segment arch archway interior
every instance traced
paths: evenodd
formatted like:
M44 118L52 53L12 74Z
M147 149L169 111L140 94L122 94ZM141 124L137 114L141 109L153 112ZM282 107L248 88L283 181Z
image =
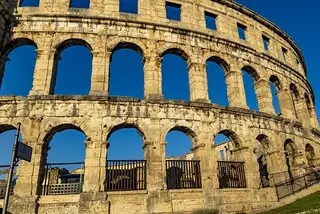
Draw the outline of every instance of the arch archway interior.
M32 88L34 73L35 66L37 55L36 51L37 47L32 41L26 40L20 41L14 41L8 45L7 50L7 56L8 58L5 65L5 68L1 77L1 86L0 95L21 96L27 96ZM23 55L25 57L20 57Z
M88 44L79 40L75 40L73 41L67 41L61 44L57 49L55 56L53 82L52 80L53 85L51 86L52 94L63 95L88 95L91 87L92 60L91 48Z
M173 49L175 50L170 50L165 52L162 56L163 57L161 71L162 69L162 91L164 99L171 100L184 100L189 101L190 99L189 77L188 70L187 59L184 53L180 51Z
M255 88L255 81L257 81L259 77L258 76L256 72L252 69L245 67L242 69L243 81L245 92L246 101L248 106L251 110L259 111L258 101L257 98Z
M225 82L226 65L221 59L213 58L209 58L206 63L207 78L208 84L208 90L209 98L213 104L214 103L224 106L229 106L227 89L226 80Z
M194 143L194 133L190 130L186 128L182 127L175 127L168 132L165 138L165 142L167 143L165 150L166 158L173 159L190 160L194 158L193 154L191 151L192 147Z
M144 99L144 61L142 49L138 47L131 44L123 44L117 46L113 49L111 57L109 83L109 96L121 96L132 97L140 99Z

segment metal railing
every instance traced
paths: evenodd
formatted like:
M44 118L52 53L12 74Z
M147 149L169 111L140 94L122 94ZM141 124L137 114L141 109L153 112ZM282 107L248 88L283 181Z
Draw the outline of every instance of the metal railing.
M167 188L170 189L181 189L200 188L202 187L201 182L201 180L200 161L196 160L167 160L166 163L166 180Z
M146 160L108 160L106 166L106 174L105 187L106 191L123 191L142 190L146 190Z
M7 183L7 178L9 171L10 166L8 165L0 165L0 199L3 199L5 195ZM13 191L16 181L17 178L15 174L15 169L14 172L12 183L11 190L10 194L13 194Z
M59 195L74 194L78 194L82 192L83 181L84 177L84 162L74 162L72 163L50 163L46 164L45 172L45 176L42 187L42 195Z
M218 167L219 173L218 171L219 184L219 188L246 188L246 182L244 166L244 162L223 161L218 161Z
M276 191L278 200L294 194L301 191L302 190L319 183L320 181L320 170L316 170L316 171L311 172L299 177L292 178L291 180L283 183L277 184L275 184Z

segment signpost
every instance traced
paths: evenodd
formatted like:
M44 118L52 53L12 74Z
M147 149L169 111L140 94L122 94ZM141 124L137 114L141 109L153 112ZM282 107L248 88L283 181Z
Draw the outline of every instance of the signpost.
M15 139L12 151L11 163L10 164L9 173L7 183L6 190L3 207L2 214L6 214L8 205L12 181L13 171L14 171L14 167L18 162L21 159L30 162L31 160L32 152L32 148L29 146L18 141L19 140L21 123L18 123L18 127L15 135Z

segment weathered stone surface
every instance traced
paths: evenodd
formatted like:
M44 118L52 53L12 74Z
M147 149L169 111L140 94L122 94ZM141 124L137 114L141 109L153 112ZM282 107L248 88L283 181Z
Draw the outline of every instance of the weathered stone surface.
M287 159L295 175L300 175L308 165L320 165L320 131L314 108L314 94L306 78L306 70L302 54L291 38L273 24L256 14L232 1L226 0L215 1L203 0L173 1L181 4L181 22L170 21L166 19L164 0L139 0L139 15L118 13L119 0L91 0L89 9L69 9L69 0L41 0L38 8L16 8L5 1L0 1L0 62L1 80L8 53L14 48L23 44L34 44L38 50L32 89L27 97L0 97L0 132L12 129L20 122L23 141L34 148L32 163L21 163L18 169L18 177L10 207L11 213L76 213L127 213L189 213L200 208L218 208L223 212L232 212L261 210L280 205L274 188L261 188L257 158L263 154L270 174L287 171L285 147L293 151ZM83 192L77 195L42 195L45 159L48 141L53 134L67 128L81 130L86 136L86 153ZM147 162L147 187L145 191L105 192L104 185L106 178L107 136L120 127L137 127L144 139L144 149ZM53 94L57 50L72 44L81 44L90 48L93 57L90 96L59 96ZM193 146L192 153L183 158L201 160L202 189L168 190L166 182L165 155L165 136L172 129L182 130L192 138ZM118 47L129 47L138 50L144 58L144 99L117 97L108 97L110 56ZM178 53L188 62L190 90L190 101L164 101L162 92L161 61L164 53ZM229 160L245 162L245 168L247 188L239 189L219 189L217 164L218 154L222 149L228 154ZM230 107L222 107L209 102L206 63L208 59L217 61L224 69ZM246 102L241 69L247 68L254 77L256 91L260 112L249 110ZM278 117L274 112L269 82L276 83L282 113ZM217 15L217 31L208 30L205 25L204 14L205 10ZM228 149L213 145L213 139L220 131L230 137ZM247 41L238 39L237 22L246 26ZM271 41L269 51L264 51L261 34L268 36ZM281 47L289 50L285 61L282 56ZM314 150L314 156L305 149L310 144ZM309 192L316 191L319 187L313 187Z

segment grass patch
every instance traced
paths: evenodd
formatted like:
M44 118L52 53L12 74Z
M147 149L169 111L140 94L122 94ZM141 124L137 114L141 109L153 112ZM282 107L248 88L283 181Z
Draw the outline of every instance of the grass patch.
M292 214L301 212L314 210L316 209L320 209L320 191L318 191L303 198L299 199L294 202L283 207L282 207L268 211L261 213L262 214ZM316 213L320 213L320 212L316 212ZM315 213L313 212L312 212L310 213Z

